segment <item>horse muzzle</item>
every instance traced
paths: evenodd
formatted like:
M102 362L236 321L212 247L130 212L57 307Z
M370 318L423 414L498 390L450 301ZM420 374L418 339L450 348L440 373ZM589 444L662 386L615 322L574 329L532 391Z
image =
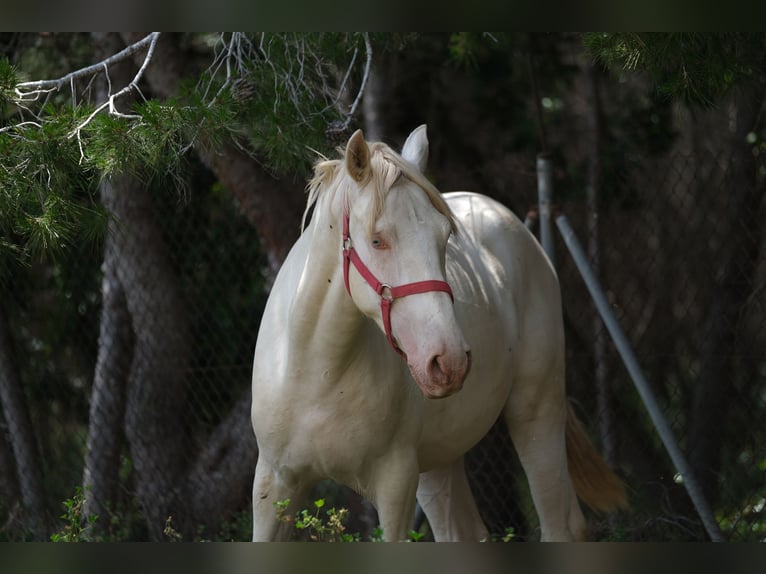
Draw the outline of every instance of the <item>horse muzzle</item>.
M472 351L468 350L461 354L434 354L427 360L424 368L417 369L411 364L410 369L416 382L426 398L435 399L448 397L460 391L471 367L472 361Z

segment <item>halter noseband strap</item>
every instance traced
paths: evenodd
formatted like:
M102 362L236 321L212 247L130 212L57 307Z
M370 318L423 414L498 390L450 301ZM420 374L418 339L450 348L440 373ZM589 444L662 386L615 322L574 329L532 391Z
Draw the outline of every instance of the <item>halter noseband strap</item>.
M390 313L392 303L396 299L411 295L429 292L446 292L454 303L454 297L451 289L447 281L435 280L426 280L395 286L380 282L364 263L354 248L351 239L349 231L349 211L345 208L343 218L343 247L344 281L347 292L351 296L349 281L349 269L351 263L381 299L381 313L386 336L389 343L396 352L406 360L406 355L396 343L392 334Z

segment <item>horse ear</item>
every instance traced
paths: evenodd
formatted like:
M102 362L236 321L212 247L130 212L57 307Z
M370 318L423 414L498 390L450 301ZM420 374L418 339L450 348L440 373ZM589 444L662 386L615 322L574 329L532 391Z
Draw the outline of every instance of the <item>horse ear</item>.
M426 125L424 124L413 130L404 143L401 154L403 158L417 166L421 173L425 171L428 158L429 146L426 131Z
M364 138L362 130L358 129L350 138L347 144L345 155L345 161L347 170L350 176L356 181L360 183L366 180L370 167L370 153L369 148Z

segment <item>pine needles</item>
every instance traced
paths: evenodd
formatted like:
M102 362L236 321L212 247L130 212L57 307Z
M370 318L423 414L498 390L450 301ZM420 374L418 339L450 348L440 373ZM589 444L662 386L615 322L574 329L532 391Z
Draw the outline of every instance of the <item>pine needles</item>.
M310 161L309 148L329 150L327 134L339 125L348 127L369 71L371 48L367 34L261 34L227 33L216 36L196 35L191 41L208 47L212 63L201 76L182 85L175 97L162 100L146 97L141 88L142 74L150 67L159 35L154 33L98 63L66 73L57 79L20 82L18 71L5 59L0 61L0 250L24 261L44 253L52 253L77 241L99 237L106 228L104 211L99 208L95 193L100 179L125 171L148 183L155 178L168 178L182 195L188 190L187 163L194 147L208 152L232 143L251 154L275 173L306 168ZM133 80L125 86L112 85L111 65L144 54ZM99 101L94 83L108 81L107 98Z

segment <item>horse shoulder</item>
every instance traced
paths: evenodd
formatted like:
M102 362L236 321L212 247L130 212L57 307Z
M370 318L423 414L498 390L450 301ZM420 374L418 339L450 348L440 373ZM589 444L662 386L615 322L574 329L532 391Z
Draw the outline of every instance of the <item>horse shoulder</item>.
M486 305L491 311L484 320L492 322L494 339L504 341L505 348L514 350L514 369L518 374L535 366L535 357L548 356L560 342L548 334L561 332L560 290L556 273L539 243L517 216L497 201L481 194L466 192L444 194L460 225L461 232L467 236L457 241L473 245L472 249L455 249L462 261L461 267L470 266L474 280L474 301L478 292L486 294ZM468 276L458 283L470 281ZM486 328L479 331L486 333Z
M558 284L555 272L540 245L521 220L509 209L497 201L484 195L472 192L452 192L444 195L463 231L475 245L481 256L502 268L504 282L522 281L514 290L522 296L526 290L523 283L546 284L558 289Z

